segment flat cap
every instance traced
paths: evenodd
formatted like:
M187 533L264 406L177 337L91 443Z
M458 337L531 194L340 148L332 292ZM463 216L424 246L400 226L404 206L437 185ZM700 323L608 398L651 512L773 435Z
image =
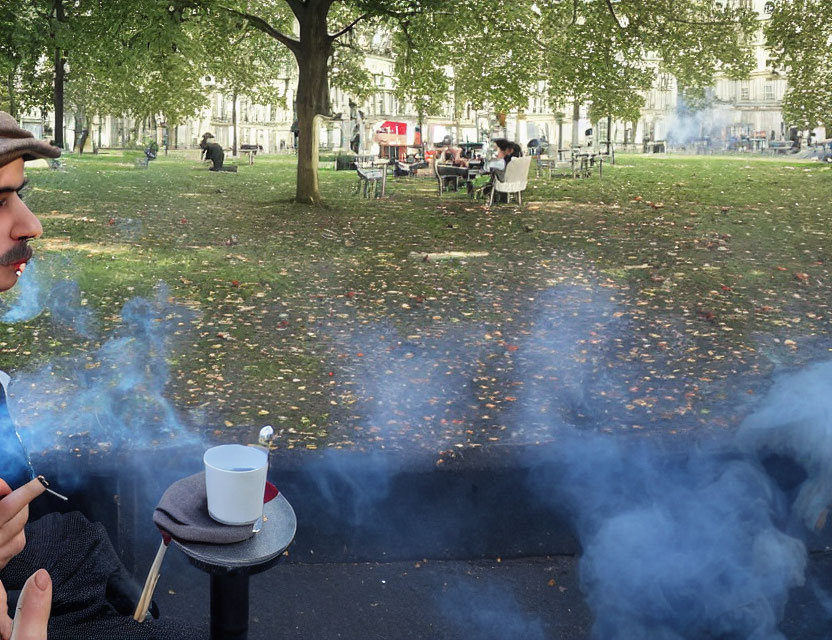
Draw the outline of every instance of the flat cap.
M40 158L57 158L61 153L61 149L53 146L47 142L35 139L32 133L20 127L15 120L8 113L0 111L0 167L22 157L25 161Z

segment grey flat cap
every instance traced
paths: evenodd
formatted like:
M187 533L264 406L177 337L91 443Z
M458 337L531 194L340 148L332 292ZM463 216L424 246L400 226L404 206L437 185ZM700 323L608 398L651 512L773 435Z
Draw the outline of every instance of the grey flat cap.
M35 139L32 133L20 127L14 119L8 113L0 111L0 166L4 166L14 160L22 157L25 161L40 158L56 158L60 156L62 150L43 141Z

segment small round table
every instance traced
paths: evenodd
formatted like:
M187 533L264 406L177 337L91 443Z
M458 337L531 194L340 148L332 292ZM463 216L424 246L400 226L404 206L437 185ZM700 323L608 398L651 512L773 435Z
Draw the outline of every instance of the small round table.
M174 543L189 559L192 564L210 575L210 640L247 640L249 624L249 576L267 570L276 564L295 536L297 523L294 510L281 493L274 499L264 505L264 521L260 531L245 541L233 544L184 543L173 539Z

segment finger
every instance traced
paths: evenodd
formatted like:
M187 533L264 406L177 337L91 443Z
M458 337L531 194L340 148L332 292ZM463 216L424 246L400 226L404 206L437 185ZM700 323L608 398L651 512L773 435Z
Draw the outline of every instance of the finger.
M0 547L0 569L4 568L13 558L23 551L26 543L25 532L21 529L15 536L1 546Z
M24 506L24 508L10 520L0 527L0 559L3 563L0 567L1 568L13 557L22 551L24 542L24 528L28 519L28 506Z
M0 527L12 518L34 499L40 495L45 491L45 487L37 479L33 479L4 497L0 501Z
M19 600L15 616L11 640L46 640L48 623L51 609L52 591L52 582L48 572L41 568L27 580L25 584Z
M0 498L5 496L12 492L12 491L8 484L0 477Z
M7 522L0 526L0 547L7 544L23 530L28 520L29 510L28 505L24 505L24 507Z
M8 602L7 593L1 581L0 584L0 637L3 640L9 640L11 635L12 627L12 620L8 614Z

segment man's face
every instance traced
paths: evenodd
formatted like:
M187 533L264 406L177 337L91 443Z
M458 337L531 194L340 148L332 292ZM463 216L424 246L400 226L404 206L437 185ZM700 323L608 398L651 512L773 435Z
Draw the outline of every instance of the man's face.
M26 241L41 236L42 232L41 224L24 203L18 194L24 185L24 163L22 158L0 167L0 291L8 290L15 285L19 276L30 258L32 253Z

